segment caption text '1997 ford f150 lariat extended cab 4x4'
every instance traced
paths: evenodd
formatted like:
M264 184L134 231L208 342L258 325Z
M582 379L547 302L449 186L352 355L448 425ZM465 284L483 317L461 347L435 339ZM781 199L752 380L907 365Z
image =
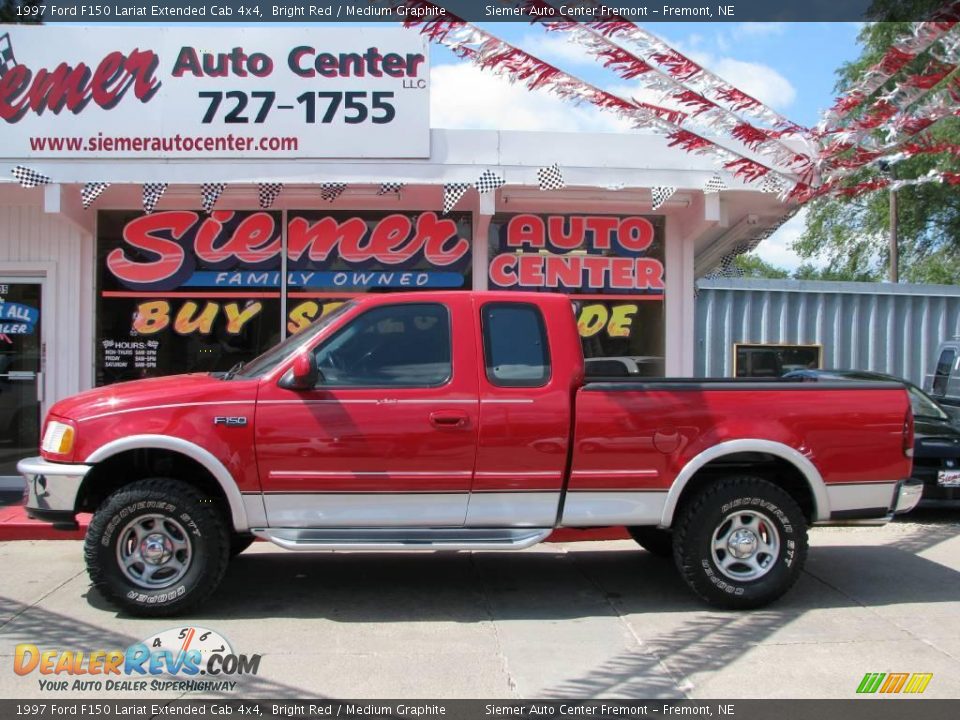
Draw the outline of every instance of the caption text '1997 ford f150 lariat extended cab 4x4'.
M425 292L368 296L349 301L247 365L226 373L195 374L128 382L85 392L54 404L46 419L40 456L19 463L28 484L28 512L34 517L70 526L78 512L95 512L86 537L85 556L93 584L114 603L137 615L166 615L187 610L216 590L230 558L257 536L292 550L476 550L525 548L543 540L556 528L626 526L641 545L656 553L672 555L687 584L703 599L728 608L758 607L782 595L796 580L807 554L807 526L813 523L879 522L916 505L922 488L909 482L914 425L904 388L888 383L805 383L584 378L584 361L570 300L567 296L505 292Z

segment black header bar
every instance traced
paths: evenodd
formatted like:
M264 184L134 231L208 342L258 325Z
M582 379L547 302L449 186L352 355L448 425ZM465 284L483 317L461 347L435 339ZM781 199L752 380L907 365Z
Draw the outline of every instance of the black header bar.
M545 19L586 21L614 19L616 15L638 23L671 22L720 22L901 21L926 20L946 6L947 16L955 18L960 14L960 3L941 0L607 0L550 0L556 10L551 16L533 15L525 0L450 0L442 3L447 12L472 22L531 22ZM99 2L95 0L47 0L39 4L23 0L1 0L7 16L22 22L104 24L133 22L171 24L179 23L228 22L251 24L289 22L308 23L367 22L400 22L423 17L422 3L404 4L401 0L273 0L266 2L259 0L119 0L115 2Z

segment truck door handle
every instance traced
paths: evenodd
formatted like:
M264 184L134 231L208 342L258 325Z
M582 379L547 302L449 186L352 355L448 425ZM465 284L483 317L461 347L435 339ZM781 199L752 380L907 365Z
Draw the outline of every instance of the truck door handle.
M440 428L464 428L468 426L469 418L465 412L457 411L439 411L430 413L429 417L431 424Z

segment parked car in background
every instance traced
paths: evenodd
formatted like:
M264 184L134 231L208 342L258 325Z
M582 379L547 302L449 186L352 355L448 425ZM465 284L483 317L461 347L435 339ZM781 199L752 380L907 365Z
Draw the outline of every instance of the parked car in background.
M658 370L664 358L656 356L608 356L585 359L585 372L587 378L606 377L654 377L658 375Z
M801 370L785 374L784 378L794 380L826 380L893 381L903 384L907 389L915 419L915 439L913 473L912 477L924 481L923 501L960 500L960 408L940 405L936 400L919 388L906 380L878 372L851 370Z
M955 407L960 405L960 339L942 342L936 354L937 360L932 373L928 376L924 383L925 388L932 398L942 404Z

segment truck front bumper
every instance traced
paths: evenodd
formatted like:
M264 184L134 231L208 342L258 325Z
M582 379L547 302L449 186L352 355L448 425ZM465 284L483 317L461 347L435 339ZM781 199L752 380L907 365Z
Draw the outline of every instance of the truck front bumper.
M76 499L83 480L92 467L88 465L51 463L40 457L22 459L17 466L17 471L25 477L27 488L26 512L29 517L48 522L61 529L75 529Z

